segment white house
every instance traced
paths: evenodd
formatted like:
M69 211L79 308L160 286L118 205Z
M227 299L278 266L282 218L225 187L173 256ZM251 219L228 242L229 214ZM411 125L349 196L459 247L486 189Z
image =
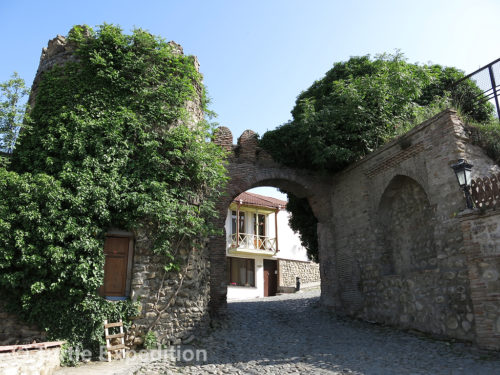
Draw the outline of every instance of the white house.
M295 291L297 277L301 278L302 285L308 286L319 285L319 265L308 260L306 250L301 244L298 235L294 233L288 224L289 214L285 209L287 202L274 198L248 192L244 192L235 198L229 207L225 226L227 237L227 267L228 299L245 299L272 296L279 292L286 292Z

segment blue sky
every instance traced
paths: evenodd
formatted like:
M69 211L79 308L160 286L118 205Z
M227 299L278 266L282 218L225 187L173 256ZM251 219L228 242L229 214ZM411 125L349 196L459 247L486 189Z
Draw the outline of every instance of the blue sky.
M80 2L52 0L0 0L0 37L2 52L0 60L0 81L5 81L16 70L30 85L36 72L42 47L57 34L65 35L73 24L99 25L105 22L120 25L126 31L139 27L181 44L187 54L197 55L212 102L211 109L218 114L217 122L232 129L234 140L247 128L261 134L289 120L296 96L325 74L334 62L347 60L351 56L389 52L400 49L410 62L433 63L457 67L468 73L500 57L498 38L500 34L500 0L421 0L417 1L391 0L364 1L356 0L254 0L250 1L224 0L165 0L161 1L91 0Z

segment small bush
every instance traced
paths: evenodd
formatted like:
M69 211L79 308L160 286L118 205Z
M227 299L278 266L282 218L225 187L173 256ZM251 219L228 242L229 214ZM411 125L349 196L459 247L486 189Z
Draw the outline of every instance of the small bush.
M158 344L156 335L153 331L149 331L145 334L144 338L144 342L143 344L146 349L150 350L152 349L156 349Z
M472 121L465 116L465 121L468 125L471 133L471 138L473 143L481 147L486 151L487 155L491 158L500 166L500 120L495 119L485 123L480 123Z

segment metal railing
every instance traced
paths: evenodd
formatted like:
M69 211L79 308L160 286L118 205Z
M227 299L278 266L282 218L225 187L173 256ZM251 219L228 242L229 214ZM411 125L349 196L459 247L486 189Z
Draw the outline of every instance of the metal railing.
M459 104L464 104L469 103L473 105L489 101L494 102L497 112L498 119L500 116L500 108L498 95L500 91L500 58L494 61L470 74L456 82L453 85L452 91L454 100Z
M257 250L271 251L276 252L276 238L272 237L263 236L252 234L242 233L237 234L231 234L231 247L234 249Z

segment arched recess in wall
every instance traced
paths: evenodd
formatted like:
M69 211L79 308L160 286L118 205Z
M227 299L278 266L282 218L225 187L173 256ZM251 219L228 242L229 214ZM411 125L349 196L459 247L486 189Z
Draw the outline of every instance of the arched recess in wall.
M434 211L422 186L410 177L399 175L392 179L383 194L378 209L378 243L380 251L381 275L388 275L396 274L401 275L433 268L436 266L436 251L434 238L435 216Z

